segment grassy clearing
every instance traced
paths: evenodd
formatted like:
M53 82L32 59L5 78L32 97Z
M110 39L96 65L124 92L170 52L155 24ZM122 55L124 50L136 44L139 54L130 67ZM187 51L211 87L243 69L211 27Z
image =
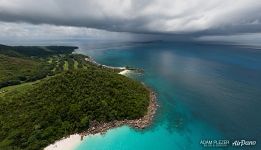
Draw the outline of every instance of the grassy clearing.
M74 60L74 69L78 69L78 63L79 65L78 61Z
M24 83L22 84L16 85L5 87L0 89L0 97L5 98L10 98L15 95L18 95L26 93L26 91L32 87L32 86L37 84L41 81L40 80L36 80L38 81Z
M69 66L68 61L64 61L64 64L63 69L65 70L69 70Z
M50 70L51 66L44 60L29 58L24 58L12 57L0 54L0 88L8 86L13 85L19 84L25 82L29 82L37 80L43 78L47 76Z
M26 93L26 92L34 86L43 81L45 81L53 76L49 76L43 79L30 82L25 82L21 84L5 87L0 89L0 98L10 98L15 95L22 94Z
M50 58L48 61L49 64L52 64L53 60L53 58Z

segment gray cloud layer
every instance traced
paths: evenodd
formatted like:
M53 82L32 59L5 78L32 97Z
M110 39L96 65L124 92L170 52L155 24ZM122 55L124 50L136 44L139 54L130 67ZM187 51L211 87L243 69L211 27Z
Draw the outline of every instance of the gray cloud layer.
M108 30L109 31L140 33L149 33L172 34L178 35L183 34L199 36L202 35L245 33L252 32L261 32L261 0L41 0L0 0L0 21L5 22L26 22L36 24L48 24L62 26L67 26L84 27Z

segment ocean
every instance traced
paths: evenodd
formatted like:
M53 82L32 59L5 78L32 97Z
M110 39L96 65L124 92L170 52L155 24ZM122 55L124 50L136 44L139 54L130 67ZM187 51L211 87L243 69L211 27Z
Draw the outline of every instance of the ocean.
M259 142L261 138L261 49L256 48L225 43L183 42L158 42L151 42L139 43L135 42L115 43L103 43L79 42L80 49L77 52L89 55L95 59L99 63L112 66L129 66L144 69L144 74L132 74L130 77L143 82L157 93L158 102L160 106L158 110L152 126L144 130L138 130L125 126L109 130L105 135L95 135L86 137L76 150L190 150L213 149L252 149L256 150L261 149ZM239 147L232 146L232 142L242 140L257 141L256 145ZM224 145L224 143L204 145L204 141L229 141L229 145Z

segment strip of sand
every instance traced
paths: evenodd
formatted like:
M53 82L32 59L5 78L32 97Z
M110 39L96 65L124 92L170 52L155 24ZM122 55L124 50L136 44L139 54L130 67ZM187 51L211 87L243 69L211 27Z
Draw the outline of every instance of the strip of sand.
M58 141L53 144L50 145L43 149L46 150L74 150L81 142L81 135L79 134L73 134L75 135L70 135L69 137L62 139Z
M132 70L128 70L126 69L122 71L117 74L125 75L129 74L131 71Z

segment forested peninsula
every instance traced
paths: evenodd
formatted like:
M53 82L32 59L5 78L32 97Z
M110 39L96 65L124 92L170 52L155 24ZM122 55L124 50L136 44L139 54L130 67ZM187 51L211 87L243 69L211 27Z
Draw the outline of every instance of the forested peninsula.
M155 94L141 83L119 74L120 69L113 69L100 66L89 61L85 61L90 57L80 54L73 53L77 47L63 46L12 46L0 45L0 150L37 150L42 149L47 146L64 137L77 133L84 135L103 132L110 128L119 126L125 124L138 128L144 128L150 124L156 110Z

